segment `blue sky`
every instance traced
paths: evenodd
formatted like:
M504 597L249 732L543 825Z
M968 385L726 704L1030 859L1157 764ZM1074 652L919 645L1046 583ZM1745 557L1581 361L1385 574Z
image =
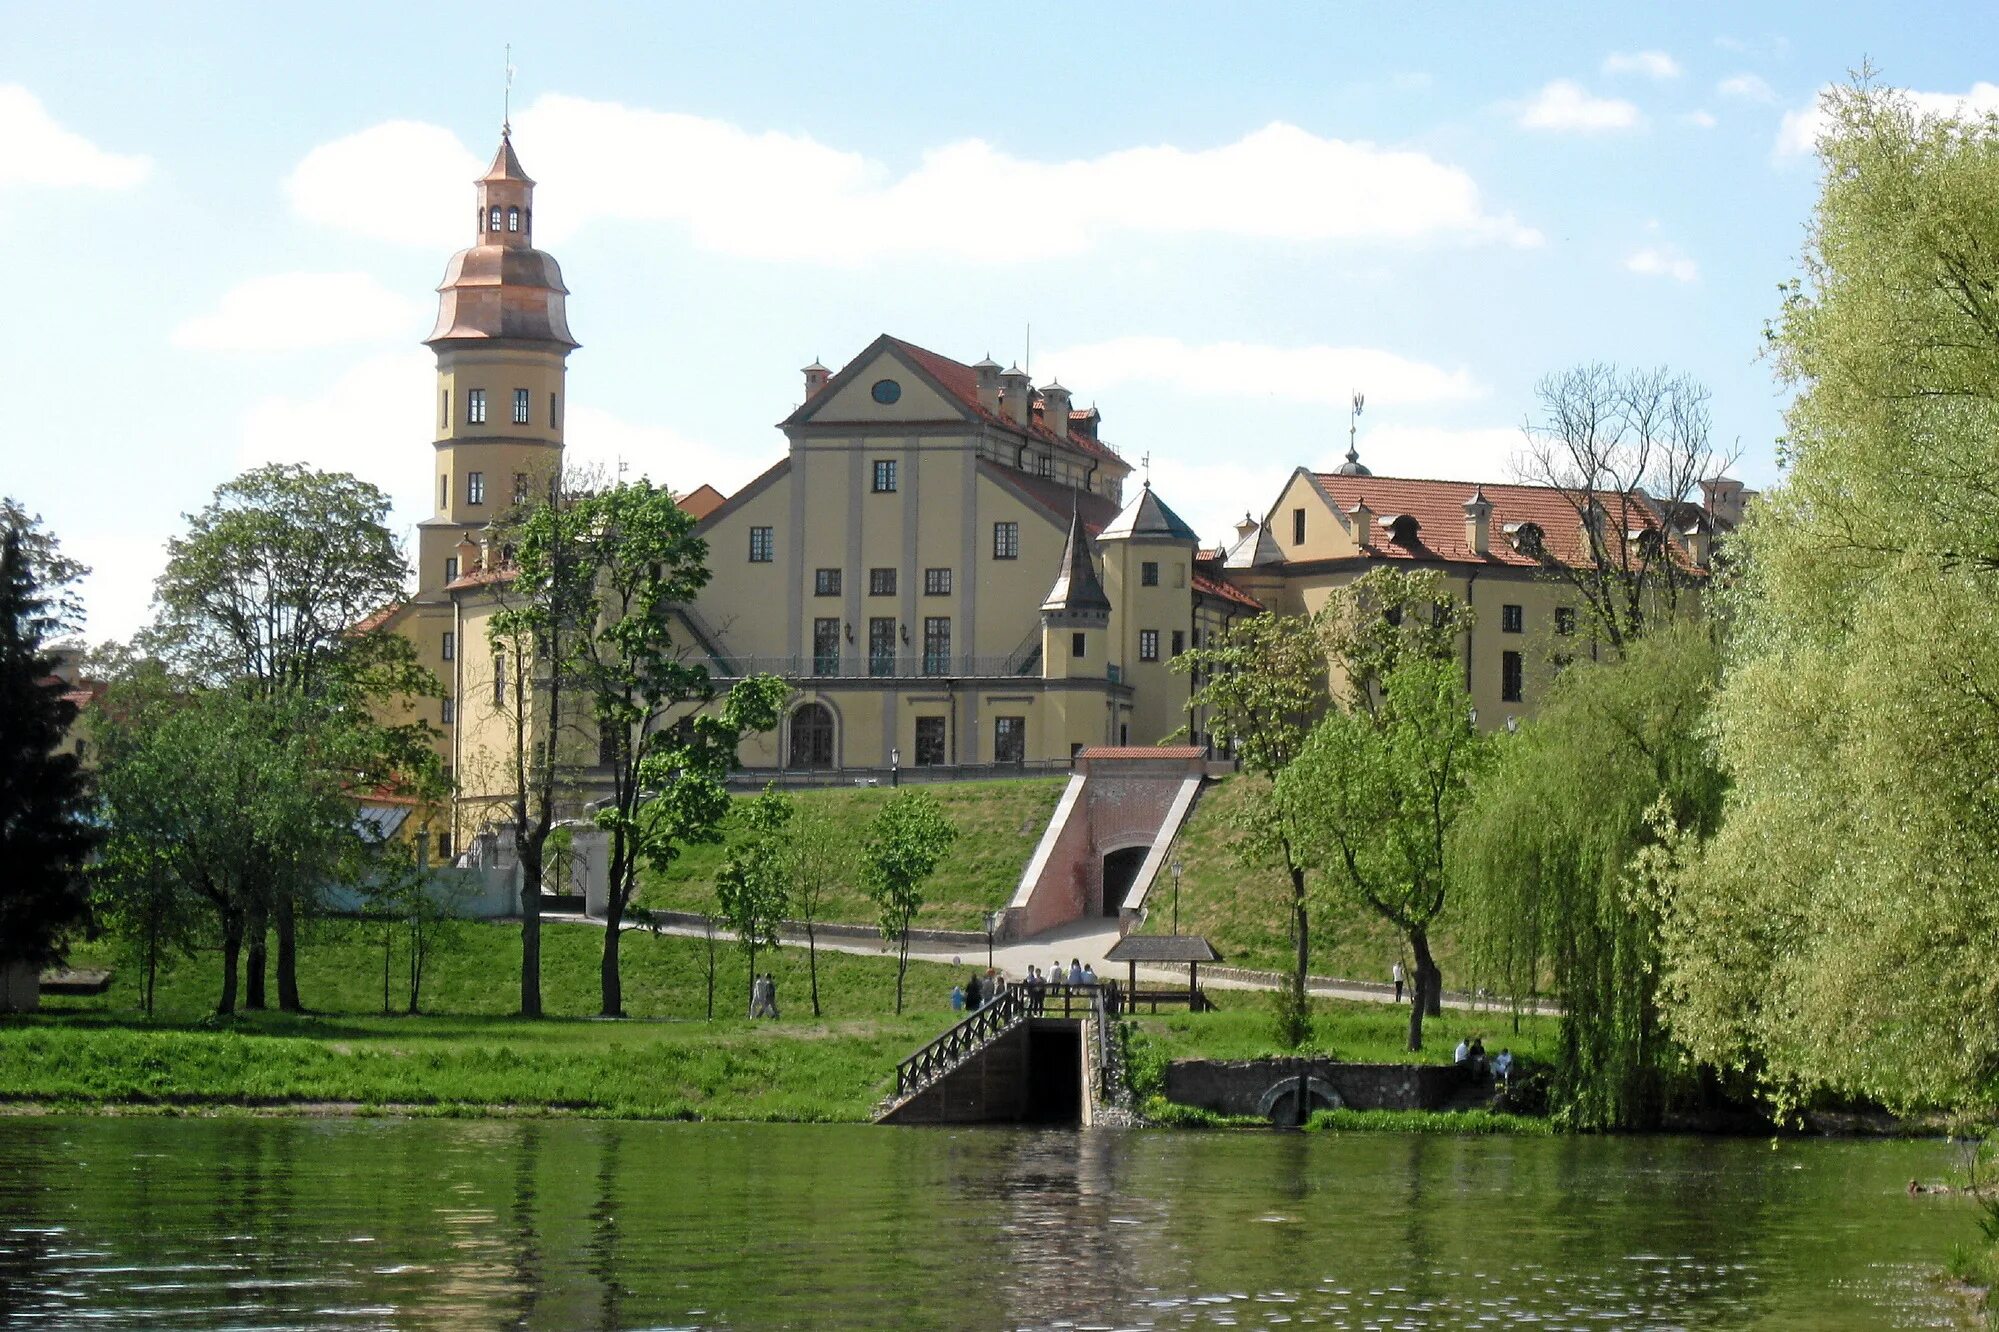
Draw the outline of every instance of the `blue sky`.
M0 441L0 488L31 506L89 564L90 637L124 636L142 622L163 539L229 475L270 458L354 469L397 496L401 524L428 512L431 290L469 230L471 185L498 137L504 43L514 44L514 141L540 188L537 227L572 287L571 448L680 486L737 487L777 456L807 360L839 365L884 330L963 359L1021 359L1031 323L1036 382L1055 376L1105 413L1105 435L1211 540L1298 465L1327 466L1344 450L1348 391L1368 393L1359 447L1377 473L1505 478L1538 377L1586 359L1673 365L1712 386L1717 436L1741 444L1740 475L1768 484L1783 401L1757 349L1780 282L1793 273L1817 179L1808 145L1815 91L1869 59L1888 83L1999 106L1999 6L1761 5L489 5L339 5L0 5L0 229L12 257L4 346L15 410Z

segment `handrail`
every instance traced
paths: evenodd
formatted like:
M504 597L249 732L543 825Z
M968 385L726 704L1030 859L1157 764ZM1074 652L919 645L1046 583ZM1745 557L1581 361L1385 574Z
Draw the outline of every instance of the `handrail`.
M1012 986L997 1001L983 1005L899 1064L897 1072L897 1095L902 1096L928 1085L953 1069L967 1057L1024 1020L1029 1015L1030 1007L1026 986Z

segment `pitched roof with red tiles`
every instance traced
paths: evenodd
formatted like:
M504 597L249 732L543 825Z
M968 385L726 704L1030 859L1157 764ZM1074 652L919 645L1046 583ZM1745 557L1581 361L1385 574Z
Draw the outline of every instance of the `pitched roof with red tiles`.
M1315 481L1344 514L1364 500L1372 515L1372 557L1536 568L1542 562L1514 546L1514 536L1520 525L1532 523L1540 529L1546 554L1560 562L1579 565L1588 559L1580 518L1567 492L1552 487L1326 473L1315 473ZM1595 497L1605 516L1609 540L1618 532L1659 531L1659 510L1641 491L1629 494L1601 491ZM1466 542L1465 503L1480 492L1491 505L1488 553L1479 556ZM1397 542L1383 522L1398 516L1414 517L1417 527L1410 540ZM1680 562L1687 562L1683 550L1668 542Z
M390 622L404 606L404 602L393 602L376 611L353 625L349 632L356 634L365 634L381 628Z
M513 581L518 571L510 565L492 569L473 569L445 585L445 591L469 590L500 583Z
M706 517L725 502L726 497L711 485L704 483L693 490L676 497L677 506L697 521Z
M1222 578L1197 570L1193 575L1192 583L1195 591L1238 605L1248 610L1259 611L1265 609L1262 603L1242 589Z

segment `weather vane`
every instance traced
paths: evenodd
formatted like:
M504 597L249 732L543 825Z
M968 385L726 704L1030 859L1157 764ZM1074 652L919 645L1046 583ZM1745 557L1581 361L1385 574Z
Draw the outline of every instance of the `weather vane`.
M510 110L511 90L515 69L511 61L511 46L509 42L505 48L504 86L503 101L503 136L510 136Z
M1351 411L1350 416L1348 461L1357 460L1357 421L1363 410L1366 395L1358 390L1353 390L1351 397Z

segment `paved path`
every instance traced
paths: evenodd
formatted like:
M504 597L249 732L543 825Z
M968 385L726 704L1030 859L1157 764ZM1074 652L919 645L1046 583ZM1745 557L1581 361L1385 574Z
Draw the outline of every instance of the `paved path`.
M1120 937L1115 918L1085 919L1018 942L995 944L991 963L1011 979L1023 978L1030 963L1050 972L1056 964L1065 968L1072 959L1093 967L1101 979L1122 978L1126 973L1125 964L1105 962L1105 955ZM1394 1004L1392 991L1384 985L1312 976L1307 986L1313 996L1361 1002ZM987 965L985 950L911 939L910 959L982 969ZM1204 967L1201 981L1204 990L1274 991L1285 982L1273 977L1221 975ZM856 955L894 957L894 950L887 942L819 938L819 950ZM1507 1012L1503 1002L1447 993L1442 1005L1450 1010ZM1185 986L1185 970L1142 966L1137 973L1142 982ZM575 913L546 913L542 920L602 925L602 920ZM658 932L680 937L703 938L706 932L699 926L667 925ZM804 935L786 933L785 946L803 946ZM734 933L718 925L716 938L733 940ZM1544 1001L1537 1010L1546 1014L1559 1010ZM625 921L625 930L646 929L645 925Z

